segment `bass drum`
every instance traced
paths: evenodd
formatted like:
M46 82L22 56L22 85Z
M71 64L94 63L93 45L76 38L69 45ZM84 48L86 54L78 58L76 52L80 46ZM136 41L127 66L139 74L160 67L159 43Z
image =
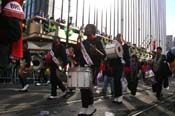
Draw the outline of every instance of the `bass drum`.
M41 69L43 65L43 61L41 57L37 55L33 55L32 57L33 69L34 70L36 71Z
M123 50L122 45L117 42L116 43L112 43L108 44L105 46L105 50L107 58L114 58L121 57L119 58L123 57Z

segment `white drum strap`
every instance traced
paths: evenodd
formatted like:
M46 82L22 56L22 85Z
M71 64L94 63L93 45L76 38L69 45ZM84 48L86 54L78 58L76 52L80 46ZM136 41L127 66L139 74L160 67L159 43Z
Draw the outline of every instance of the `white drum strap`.
M93 65L94 64L86 50L82 42L81 43L81 51L85 60L88 65Z
M52 59L59 67L60 63L56 57L55 58L54 53L51 49L50 54L52 57Z

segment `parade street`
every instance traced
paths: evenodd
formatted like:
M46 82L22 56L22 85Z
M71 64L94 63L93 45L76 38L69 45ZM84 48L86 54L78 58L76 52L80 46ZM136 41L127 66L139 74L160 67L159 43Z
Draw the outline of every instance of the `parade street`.
M16 85L8 83L9 84L0 84L0 116L77 116L78 113L81 106L80 93L79 89L76 89L75 93L70 93L65 97L61 97L57 99L51 100L47 99L50 94L50 86L48 85L35 86L34 84L31 84L28 92L24 92L22 93L18 91L20 84L16 84ZM100 93L101 89L100 86L98 90L94 90L95 96L95 105L97 110L94 116L175 116L175 78L170 78L170 90L163 89L163 101L158 101L155 96L150 85L146 85L140 80L138 90L136 96L132 96L129 91L124 93L124 100L122 104L117 104L112 102L112 96L109 94L107 98L103 98ZM57 93L61 96L61 92L58 88Z
M175 12L175 0L0 0L0 116L175 116L175 28Z

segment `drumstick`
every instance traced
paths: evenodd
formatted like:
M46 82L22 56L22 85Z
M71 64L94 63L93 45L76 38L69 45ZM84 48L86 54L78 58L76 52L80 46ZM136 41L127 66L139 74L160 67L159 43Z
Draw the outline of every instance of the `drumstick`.
M94 46L95 45L90 44L91 47L97 51L100 55L104 56L104 54Z

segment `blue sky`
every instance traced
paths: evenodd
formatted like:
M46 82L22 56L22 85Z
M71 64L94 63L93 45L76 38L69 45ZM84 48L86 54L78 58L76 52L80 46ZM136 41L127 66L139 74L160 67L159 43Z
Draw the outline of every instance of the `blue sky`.
M166 6L167 10L166 8L166 13L167 27L167 35L175 35L175 0L166 0Z

